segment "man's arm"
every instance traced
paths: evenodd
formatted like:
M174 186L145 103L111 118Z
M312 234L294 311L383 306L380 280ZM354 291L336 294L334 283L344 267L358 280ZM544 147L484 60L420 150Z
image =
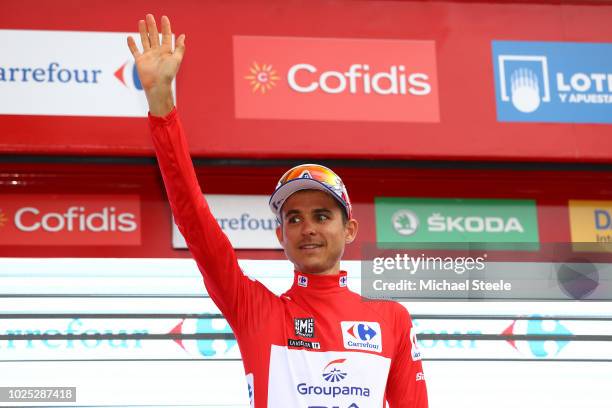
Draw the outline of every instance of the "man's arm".
M263 316L269 316L273 303L280 301L261 284L250 280L240 270L235 253L229 241L216 222L202 194L189 153L186 139L180 119L174 106L171 85L177 73L185 51L185 35L178 36L174 51L172 47L170 20L162 16L162 39L161 44L153 15L147 15L146 20L139 21L139 29L143 50L141 54L132 38L128 38L128 45L135 59L140 79L146 94L150 109L149 120L153 142L170 204L176 223L201 271L209 294L235 331L257 327Z
M396 325L400 336L398 345L392 361L386 389L386 398L390 408L428 408L427 390L422 367L421 356L416 344L416 338L409 313L403 306L397 304Z

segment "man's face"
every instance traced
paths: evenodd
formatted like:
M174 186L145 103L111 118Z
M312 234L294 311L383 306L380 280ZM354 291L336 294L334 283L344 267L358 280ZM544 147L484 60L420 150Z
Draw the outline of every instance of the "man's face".
M277 236L289 260L294 263L296 269L304 273L333 274L338 273L340 260L343 254L345 245L353 241L357 232L357 222L353 219L343 222L343 211L335 199L325 192L314 190L302 190L291 195L285 202L281 210L282 224L277 230Z

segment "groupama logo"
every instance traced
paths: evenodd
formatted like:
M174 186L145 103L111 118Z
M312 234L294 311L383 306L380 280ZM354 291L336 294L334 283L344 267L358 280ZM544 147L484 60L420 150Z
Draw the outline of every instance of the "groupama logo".
M330 362L324 367L322 375L325 380L329 382L338 382L342 380L347 377L347 372L344 371L341 365L343 363L347 360L345 359L337 359Z

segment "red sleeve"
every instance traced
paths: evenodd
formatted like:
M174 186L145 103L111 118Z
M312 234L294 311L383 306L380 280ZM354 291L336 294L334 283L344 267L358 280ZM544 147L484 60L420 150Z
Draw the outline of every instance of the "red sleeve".
M416 344L416 336L413 330L411 319L407 310L402 306L397 303L396 324L398 330L399 342L394 356L392 360L386 391L386 397L390 408L428 408L427 390L422 367L421 356Z
M270 317L271 310L279 299L260 283L247 278L241 271L233 248L213 216L201 191L188 150L188 146L177 111L175 107L166 117L156 117L149 114L149 123L156 154L173 215L179 229L183 235L202 275L208 293L236 333L251 327L256 328L262 317Z

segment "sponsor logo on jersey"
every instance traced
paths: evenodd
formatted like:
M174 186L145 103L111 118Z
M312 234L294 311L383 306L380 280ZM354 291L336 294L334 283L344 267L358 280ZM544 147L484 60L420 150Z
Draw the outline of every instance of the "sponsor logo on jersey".
M335 383L332 386L328 385L313 385L303 382L297 385L297 390L300 395L321 395L330 396L333 398L344 396L357 396L370 397L370 389L366 387L350 385L335 385L335 384L343 381L348 375L347 371L344 366L346 359L342 358L331 361L325 365L322 371L322 377L326 382ZM357 407L357 404L352 404L351 407Z
M300 275L299 275L297 280L298 286L305 287L309 286L308 285L308 279L306 276Z
M288 339L288 347L304 348L316 350L319 350L321 347L319 342L312 342L300 339Z
M342 321L341 326L344 346L346 349L361 350L365 350L378 352L382 352L382 335L380 325L378 322L368 322L346 321Z
M250 408L254 408L254 377L253 373L250 373L246 375L246 377L250 406L249 404Z
M325 381L332 382L338 382L346 378L347 374L342 365L347 359L338 359L330 362L324 367L322 375Z
M421 353L419 349L418 348L416 335L417 335L416 331L414 327L411 327L410 333L411 349L412 360L414 361L421 360Z
M310 338L314 337L314 318L294 318L294 325L295 335L303 337Z
M424 381L425 379L424 373L422 372L418 372L416 375L416 381Z

